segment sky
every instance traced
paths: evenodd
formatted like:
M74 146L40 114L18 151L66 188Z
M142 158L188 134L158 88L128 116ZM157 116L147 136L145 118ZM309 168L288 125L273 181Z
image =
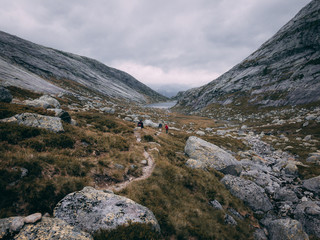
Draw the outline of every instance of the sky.
M311 0L9 0L0 0L0 30L45 46L93 58L107 65L127 72L140 81L156 90L163 88L168 90L173 89L183 90L204 85L218 77L248 56L279 30L286 23L296 15L301 8L308 4Z

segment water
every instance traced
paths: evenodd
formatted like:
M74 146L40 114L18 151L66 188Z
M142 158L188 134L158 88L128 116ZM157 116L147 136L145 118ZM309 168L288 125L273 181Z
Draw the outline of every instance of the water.
M146 105L144 106L146 107L153 108L168 109L174 106L175 104L176 106L177 101L171 101L167 102L163 102L157 103Z

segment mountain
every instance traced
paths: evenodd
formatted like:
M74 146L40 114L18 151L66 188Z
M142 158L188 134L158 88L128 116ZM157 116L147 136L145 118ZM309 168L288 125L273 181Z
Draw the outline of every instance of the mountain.
M262 106L279 106L305 104L320 101L320 95L320 0L313 0L306 6L290 21L284 26L270 39L266 42L256 51L230 70L206 85L198 88L188 90L179 96L178 105L181 108L185 108L195 110L199 110L209 108L211 104L234 105L240 105L247 106L248 104Z
M0 79L1 85L11 85L41 92L54 94L62 92L70 92L81 96L90 97L99 96L143 103L159 101L165 101L167 98L157 93L128 74L122 71L107 66L93 59L49 48L30 42L9 34L0 31Z

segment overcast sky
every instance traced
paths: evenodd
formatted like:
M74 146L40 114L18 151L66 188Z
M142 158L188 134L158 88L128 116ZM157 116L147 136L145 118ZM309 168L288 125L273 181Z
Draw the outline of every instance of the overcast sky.
M263 43L273 35L303 7L311 0L0 0L0 30L10 33L39 44L57 49L90 57L98 60L109 66L117 68L127 72L142 82L156 89L155 85L178 84L186 85L190 88L203 85L218 77L253 52Z

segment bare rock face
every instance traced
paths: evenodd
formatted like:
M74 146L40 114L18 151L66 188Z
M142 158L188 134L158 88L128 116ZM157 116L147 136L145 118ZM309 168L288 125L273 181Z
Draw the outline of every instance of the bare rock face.
M121 225L125 225L129 223L139 223L152 224L157 231L161 231L159 225L153 213L147 208L127 198L113 194L112 192L106 192L97 190L91 187L85 187L83 190L69 194L59 202L54 210L54 216L65 221L71 225L79 228L87 232L94 233L100 230L107 230L114 229Z
M187 162L187 166L194 168L199 168L203 169L208 168L213 168L217 170L221 170L231 165L241 165L233 156L217 146L211 143L205 141L195 136L192 136L187 140L185 148L185 152L191 159Z
M63 132L64 130L62 124L61 119L57 117L46 116L33 113L21 113L23 114L18 114L12 117L0 120L3 122L9 122L16 123L27 126L41 128L51 131L56 132Z
M242 200L251 208L255 211L261 211L266 212L272 209L273 207L270 201L265 193L264 189L259 186L253 182L242 178L230 175L226 175L221 181L227 188L230 192L233 195L238 198Z
M1 86L0 87L0 102L5 102L9 103L11 102L13 97L12 96L10 92L10 91L5 88Z
M278 219L271 222L268 227L269 233L269 239L272 240L280 240L278 239L285 240L308 240L309 238L308 236L303 230L301 223L296 220L295 220L288 218L286 219Z
M180 94L178 98L178 106L186 106L193 110L200 110L213 103L217 103L225 105L230 104L240 104L241 100L245 99L248 103L269 106L294 105L320 101L320 83L319 79L320 67L320 40L319 36L320 32L319 24L320 20L320 2L317 0L313 0L305 7L290 21L284 26L270 39L262 45L259 49L223 75L204 86L192 89Z

